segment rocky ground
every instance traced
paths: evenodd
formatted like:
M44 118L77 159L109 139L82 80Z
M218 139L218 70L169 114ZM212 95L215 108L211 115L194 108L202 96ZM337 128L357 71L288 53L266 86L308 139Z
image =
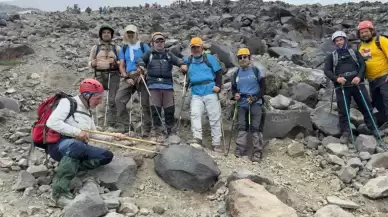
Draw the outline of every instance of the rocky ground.
M373 217L387 217L388 157L365 129L360 112L352 105L351 116L357 138L354 148L339 144L336 107L330 112L331 85L327 85L326 80L321 70L323 59L332 48L326 37L337 29L345 29L351 39L355 39L354 28L357 22L354 17L373 19L380 31L386 30L386 18L388 4L368 3L328 6L311 5L298 7L279 3L242 1L230 3L214 3L213 7L198 3L157 9L117 8L113 14L102 16L96 13L89 16L85 14L77 15L60 12L54 13L37 13L25 15L0 15L0 52L1 67L0 100L0 134L3 138L0 144L0 215L9 216L70 216L76 211L84 216L103 216L109 211L108 217L121 216L219 217L271 216L332 217L336 216ZM132 22L140 27L144 40L149 40L149 33L156 31L166 32L169 38L167 44L173 50L183 47L183 54L187 54L187 44L191 36L199 35L209 43L230 70L224 78L223 92L221 99L226 135L230 135L230 108L234 102L229 100L230 76L235 69L234 53L239 46L247 46L255 53L254 62L267 76L266 107L266 124L264 130L267 145L264 160L260 164L252 163L247 159L236 159L231 153L228 157L205 150L218 165L221 174L219 180L211 190L204 193L177 190L166 183L154 171L155 155L109 147L116 153L115 160L109 168L92 172L100 181L99 185L82 181L82 176L74 180L73 185L79 194L72 205L62 210L52 207L48 199L51 192L50 186L56 165L52 160L45 166L43 153L36 149L31 167L27 163L31 126L35 119L35 109L43 99L58 90L74 94L80 80L94 75L86 66L90 47L97 42L98 26L105 22L111 23L117 30L116 39L120 44L123 27ZM189 138L188 100L186 98L183 114L185 126L181 133L183 141ZM183 77L175 72L177 109L179 115ZM138 144L136 146L155 150L160 147ZM140 122L139 112L134 112L134 123ZM15 59L23 60L23 64L9 64ZM230 182L244 177L253 181L242 180ZM100 117L104 110L101 105Z

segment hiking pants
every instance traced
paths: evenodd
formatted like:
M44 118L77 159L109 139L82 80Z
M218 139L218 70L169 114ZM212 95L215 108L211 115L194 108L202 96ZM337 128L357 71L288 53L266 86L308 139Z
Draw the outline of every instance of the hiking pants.
M249 149L248 143L249 127L249 120L248 122L249 114L249 107L238 107L237 121L238 133L236 141L236 154L242 156L247 156ZM250 129L252 134L253 153L260 152L262 151L264 144L261 143L260 136L259 131L260 133L260 125L262 117L262 109L260 104L254 104L250 106L251 114L250 113L251 123Z
M360 89L365 98L367 105L366 109L362 98L357 87L358 86L354 86L344 87L344 91L347 105L348 109L350 109L351 100L352 96L364 117L364 121L370 131L372 132L375 130L373 124L372 120L369 115L368 110L373 114L372 108L369 96L366 89L364 84L359 84ZM350 132L349 124L348 123L348 119L345 106L344 99L341 88L337 88L335 90L337 102L339 118L339 124L341 133L347 132L346 133ZM376 120L373 115L372 119L373 117Z
M136 90L138 91L139 95L141 95L141 103L143 115L143 127L146 134L150 132L151 128L151 117L149 103L149 96L145 86L143 82L141 82L135 86L130 85L126 80L122 80L120 83L119 89L116 96L117 117L117 121L120 125L129 126L129 114L126 105L129 101Z
M117 112L115 100L117 92L119 87L120 79L119 72L115 71L106 72L102 71L102 72L97 71L95 72L96 80L97 80L103 85L104 89L104 90L109 91L108 97L109 96L108 108L107 117L107 121L108 125L112 126L115 124L116 120L116 112ZM110 73L110 77L109 90L108 88L109 75Z
M198 139L202 140L202 122L201 120L205 108L209 118L210 128L211 126L212 144L214 146L221 146L221 139L222 135L221 128L221 109L217 94L214 93L209 95L203 96L193 95L191 99L191 128L193 135L194 139Z
M61 140L56 144L58 153L55 157L60 157L53 160L59 160L59 166L54 178L53 183L53 195L55 199L59 198L60 196L69 192L69 188L71 180L75 177L77 171L82 170L91 170L103 165L109 164L113 158L113 153L107 150L96 147L89 145L82 141L70 138L66 138Z
M152 118L154 126L156 133L163 133L164 130L162 126L162 123L158 114L158 112L161 116L162 107L164 111L165 124L167 128L168 134L172 133L174 131L175 123L175 110L174 97L174 93L173 89L166 89L168 90L160 89L151 89L150 92L151 93L150 100L151 104Z
M372 101L375 107L382 115L379 116L383 117L386 120L382 121L383 123L388 121L388 83L384 83L378 87L374 88L371 92Z

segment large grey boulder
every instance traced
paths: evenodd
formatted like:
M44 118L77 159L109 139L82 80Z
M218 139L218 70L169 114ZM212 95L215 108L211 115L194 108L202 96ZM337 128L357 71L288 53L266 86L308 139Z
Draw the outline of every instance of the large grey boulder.
M208 190L216 183L221 172L213 159L206 153L202 150L186 145L171 145L163 150L161 154L155 157L155 170L159 177L161 177L166 183L179 190L191 190L197 192L204 192Z
M91 194L80 194L75 197L73 201L68 204L64 209L64 217L92 217L103 216L108 213L108 209L105 204L104 202L99 195Z
M94 170L90 171L93 176L100 180L101 184L111 190L121 190L128 186L133 184L136 178L137 171L137 167L136 163L133 158L127 157L122 158L114 158L110 164L100 167Z

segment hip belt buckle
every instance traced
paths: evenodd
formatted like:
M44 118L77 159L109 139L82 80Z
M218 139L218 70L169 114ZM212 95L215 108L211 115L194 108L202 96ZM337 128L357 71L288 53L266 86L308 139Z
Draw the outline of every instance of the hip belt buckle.
M158 83L159 82L162 82L163 80L163 78L157 78Z

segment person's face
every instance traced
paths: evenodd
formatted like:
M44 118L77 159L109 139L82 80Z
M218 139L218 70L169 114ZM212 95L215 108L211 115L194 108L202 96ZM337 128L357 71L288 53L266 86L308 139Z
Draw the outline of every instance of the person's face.
M103 102L103 93L100 93L102 94L98 94L93 96L89 99L89 105L90 109L94 109L95 108L100 104Z
M112 39L111 32L110 30L106 29L102 31L102 37L103 41L110 41Z
M198 57L202 55L203 51L203 47L201 46L191 46L191 52L194 57Z
M371 29L365 28L367 29L363 29L359 30L360 39L365 41L370 40L373 36L372 37L372 33Z
M345 42L345 39L342 37L339 37L335 38L334 42L336 46L336 47L341 48L342 48Z
M154 48L157 50L163 50L165 46L165 40L161 38L157 38L159 39L156 39L153 43Z
M241 55L239 56L238 57L238 61L240 66L243 67L248 66L250 63L250 57L247 55Z

